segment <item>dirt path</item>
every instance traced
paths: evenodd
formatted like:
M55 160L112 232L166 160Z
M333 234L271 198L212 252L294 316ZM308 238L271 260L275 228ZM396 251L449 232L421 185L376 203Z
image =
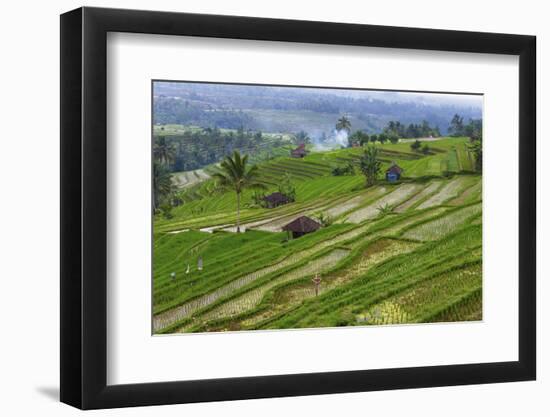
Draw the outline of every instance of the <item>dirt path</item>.
M417 140L421 142L434 142L442 139L443 138L435 137L423 137L425 138L421 138L399 139L400 144L401 143L411 143L416 141Z
M302 216L310 216L318 212L322 212L334 218L340 215L352 210L371 198L379 196L386 192L386 188L382 187L378 187L377 189L363 193L347 199L340 199L333 201L328 204L321 203L317 203L297 211L291 214L281 214L281 215L248 223L241 225L241 231L252 229L271 232L280 232L283 226ZM222 228L225 231L236 232L236 226Z

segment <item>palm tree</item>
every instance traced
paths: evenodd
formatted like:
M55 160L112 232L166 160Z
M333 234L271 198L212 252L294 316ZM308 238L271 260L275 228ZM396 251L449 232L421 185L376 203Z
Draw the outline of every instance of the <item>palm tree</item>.
M297 145L304 144L308 144L310 143L310 139L306 131L299 131L299 132L295 134L295 144Z
M258 181L259 174L257 165L252 165L247 169L248 155L241 156L239 151L235 150L232 157L227 155L220 164L218 171L212 175L216 179L221 187L232 189L236 192L237 200L237 233L240 233L240 203L241 193L247 188L263 189L266 186Z
M337 122L335 127L337 131L345 130L346 131L349 133L351 130L351 123L349 119L345 116L342 116Z
M165 166L157 162L154 162L153 167L153 191L154 195L153 208L155 210L159 207L160 201L163 197L167 196L171 193L172 189L171 175Z
M155 138L155 143L153 151L155 159L162 164L169 165L174 159L175 155L175 151L173 147L166 140L164 136L159 137Z
M380 171L381 163L378 159L378 148L370 145L365 147L364 153L360 160L360 168L362 172L366 178L366 186L368 187L373 186L375 182Z

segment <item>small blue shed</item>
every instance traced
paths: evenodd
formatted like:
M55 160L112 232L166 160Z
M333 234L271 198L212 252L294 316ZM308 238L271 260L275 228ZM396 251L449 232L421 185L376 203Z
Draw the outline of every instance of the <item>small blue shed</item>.
M395 182L399 180L402 172L403 170L398 165L394 163L391 167L387 169L386 174L386 180L389 182Z

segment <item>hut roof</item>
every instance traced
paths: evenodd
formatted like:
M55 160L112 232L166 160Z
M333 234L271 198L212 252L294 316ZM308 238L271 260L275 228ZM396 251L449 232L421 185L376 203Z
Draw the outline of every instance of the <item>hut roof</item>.
M307 152L307 150L305 148L305 144L299 144L297 148L292 150L291 152L294 154L306 154Z
M301 216L283 227L282 230L286 231L295 232L299 232L306 233L315 231L319 229L321 225L314 220L306 216Z
M403 170L401 169L403 168L399 167L396 163L389 168L387 169L386 173L390 173L401 174Z
M273 203L284 203L288 202L288 197L285 195L279 192L275 192L271 194L264 197L264 200Z

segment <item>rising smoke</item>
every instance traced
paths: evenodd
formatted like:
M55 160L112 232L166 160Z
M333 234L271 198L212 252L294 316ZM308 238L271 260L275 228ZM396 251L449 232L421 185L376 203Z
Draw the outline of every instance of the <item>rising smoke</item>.
M334 149L338 149L348 146L348 134L347 130L335 130L328 136L324 135L322 136L313 136L312 141L314 145L316 150L321 151L329 150Z

